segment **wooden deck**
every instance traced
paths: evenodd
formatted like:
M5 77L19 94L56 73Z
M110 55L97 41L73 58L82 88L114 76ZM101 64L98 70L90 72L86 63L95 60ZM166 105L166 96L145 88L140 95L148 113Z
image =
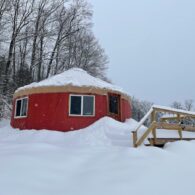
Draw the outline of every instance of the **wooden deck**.
M187 118L190 119L192 118L194 121L195 117L195 112L193 112L182 110L176 109L160 106L152 106L152 107L148 112L141 120L138 124L138 125L132 133L133 139L133 143L134 147L138 147L144 143L144 140L148 139L150 144L150 145L159 146L164 146L165 143L170 142L181 140L187 140L185 141L195 140L195 136L192 136L192 138L185 138L185 134L183 137L184 131L195 132L195 125L192 124L190 125L185 124L183 120ZM178 134L178 138L158 138L157 135L156 130L162 130L177 131ZM139 137L139 132L142 126L146 120L149 120L150 122L149 126L146 129ZM167 113L176 115L174 116L176 117L170 117L163 119L159 118L158 116L162 114L166 114ZM150 134L152 135L152 138L147 139Z
M154 142L154 138L148 138L148 140L150 144L146 145L149 146L165 147L164 146L165 144L169 142L179 141L181 140L188 141L195 140L195 138L185 138L179 139L181 138L156 138Z

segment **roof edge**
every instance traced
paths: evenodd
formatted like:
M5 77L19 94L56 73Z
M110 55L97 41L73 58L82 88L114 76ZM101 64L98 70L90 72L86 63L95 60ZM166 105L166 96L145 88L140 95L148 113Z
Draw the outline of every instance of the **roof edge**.
M76 93L90 93L100 95L107 95L107 93L116 93L121 95L122 97L123 98L129 101L130 101L130 96L127 94L120 91L108 89L106 88L101 88L86 86L81 86L83 87L77 86L67 85L65 86L49 86L35 87L22 89L15 92L13 96L14 99L18 97L34 94L52 93L61 93L65 92Z

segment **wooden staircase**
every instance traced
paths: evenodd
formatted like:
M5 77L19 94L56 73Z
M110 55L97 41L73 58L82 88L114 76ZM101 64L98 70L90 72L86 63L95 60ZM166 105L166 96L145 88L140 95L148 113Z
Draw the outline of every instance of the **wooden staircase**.
M162 147L165 143L170 142L181 140L187 140L187 141L191 140L195 140L195 135L194 133L194 138L184 138L182 134L183 131L188 131L195 132L195 126L189 125L184 125L182 121L186 118L191 118L195 119L195 112L192 112L176 109L166 107L158 106L153 106L143 118L139 123L137 127L133 132L132 130L133 138L133 143L134 147L137 147L143 144L146 139L148 139L150 145ZM177 131L178 133L178 138L157 138L156 133L157 128L159 130L157 131L164 129L172 131ZM148 128L144 131L142 135L138 138L138 133L140 129L144 123L147 119L150 119L150 124ZM175 115L171 117L162 118L161 117L159 121L157 121L157 114L160 113L167 113ZM148 137L151 133L152 134L152 138L148 138Z

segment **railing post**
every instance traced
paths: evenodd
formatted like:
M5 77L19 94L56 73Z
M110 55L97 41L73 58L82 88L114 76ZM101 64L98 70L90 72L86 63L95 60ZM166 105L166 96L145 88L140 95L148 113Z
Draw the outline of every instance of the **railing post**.
M137 147L137 143L136 145L137 141L137 131L132 131L133 139L133 146L136 147Z
M156 126L155 126L152 131L152 133L154 140L153 145L157 144L156 143Z
M156 113L155 108L151 114L151 123L157 122L156 121ZM153 144L154 146L156 143L156 124L152 130L152 134L154 139Z
M178 133L181 140L182 140L182 128L178 130Z
M178 128L178 133L181 140L182 140L182 126L179 130ZM177 120L180 125L181 125L181 121L180 114L177 114Z
M142 134L142 137L138 139L137 134L139 133L137 133L138 131L144 123L146 120L147 119L148 119L151 114L153 110L153 108L151 108L147 113L140 121L134 131L132 131L133 139L133 146L136 147L137 147L142 144L145 138L146 138L145 135L146 133L148 136L148 129L144 134L143 136Z

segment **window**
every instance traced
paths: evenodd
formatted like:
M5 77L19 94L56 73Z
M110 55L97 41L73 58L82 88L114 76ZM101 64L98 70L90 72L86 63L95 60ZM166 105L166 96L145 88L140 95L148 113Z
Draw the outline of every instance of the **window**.
M94 116L94 111L95 97L90 95L70 95L70 115L83 116Z
M110 93L109 98L109 111L110 113L118 115L119 113L119 107L120 99L118 95L111 95Z
M70 114L77 115L81 115L81 105L82 97L80 96L71 96L71 107Z
M16 101L15 116L16 118L25 117L27 116L28 99L29 98L20 98L22 99L17 99Z

